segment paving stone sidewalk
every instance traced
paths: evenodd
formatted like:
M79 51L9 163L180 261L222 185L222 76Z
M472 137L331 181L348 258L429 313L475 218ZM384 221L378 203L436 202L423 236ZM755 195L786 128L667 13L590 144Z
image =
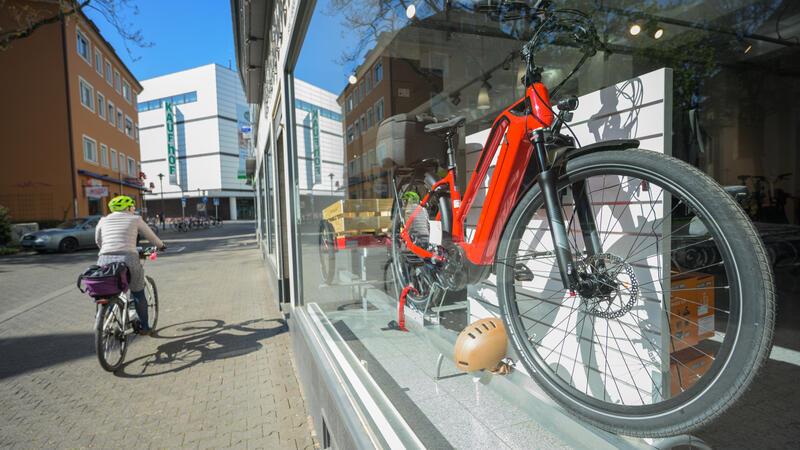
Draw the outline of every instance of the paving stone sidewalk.
M146 266L146 273L157 280L161 309L156 338L136 338L129 347L126 363L115 375L102 370L94 356L92 331L94 307L91 301L74 289L0 323L0 448L230 448L309 449L318 447L311 431L292 361L290 335L273 299L266 290L266 273L253 237L240 235L252 231L252 224L210 232L208 241L195 234L184 242L170 241L170 250L185 246L185 251L167 254ZM0 272L18 270L0 261ZM73 266L65 265L64 270L74 270Z

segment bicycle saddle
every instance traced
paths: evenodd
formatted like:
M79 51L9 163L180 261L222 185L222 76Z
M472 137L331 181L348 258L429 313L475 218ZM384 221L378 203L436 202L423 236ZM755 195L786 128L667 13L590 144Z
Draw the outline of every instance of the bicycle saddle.
M443 122L433 123L429 123L424 127L424 131L428 133L435 133L439 132L448 131L453 128L461 127L465 122L466 118L463 116L457 116L455 117Z

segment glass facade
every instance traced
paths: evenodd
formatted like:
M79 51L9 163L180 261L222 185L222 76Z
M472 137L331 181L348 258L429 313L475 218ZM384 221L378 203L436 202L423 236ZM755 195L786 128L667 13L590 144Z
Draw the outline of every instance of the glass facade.
M324 159L340 162L344 172L324 201L306 201L300 190L307 154L306 114L298 114L295 136L268 144L258 174L259 226L265 248L275 248L275 232L296 234L285 237L297 248L274 252L296 271L291 304L329 327L337 348L359 360L403 419L411 425L426 447L516 445L535 436L524 432L552 419L528 407L533 396L521 363L508 385L484 375L459 378L451 362L436 363L441 354L450 359L458 333L475 320L501 316L498 274L504 261L494 259L477 274L460 272L446 279L429 274L437 259L422 261L409 254L410 241L452 259L468 257L441 243L447 207L436 205L424 213L418 240L400 235L408 223L417 228L415 204L432 192L431 184L451 174L460 195L473 194L458 224L468 245L484 239L496 245L503 228L481 235L477 226L486 209L503 210L520 198L487 198L495 169L502 166L509 139L504 128L491 129L499 115L525 111L525 65L520 50L533 36L531 2L452 2L435 0L414 5L361 0L334 3L338 12L333 16L320 1L312 15L328 15L353 37L335 63L342 80L332 88L341 113L294 98L299 83L281 92L297 110L340 121L338 148L327 147ZM800 239L770 240L773 232L799 235L800 147L800 109L800 47L797 40L800 11L794 3L779 0L600 2L580 0L552 2L559 8L578 10L592 19L599 38L599 50L583 59L584 49L565 28L542 34L536 55L541 81L550 89L552 104L574 95L581 102L563 131L581 144L636 138L642 148L671 155L696 168L726 187L758 227L778 277L796 278L782 271L800 262ZM605 339L635 341L629 349L615 348L628 369L625 353L632 353L644 370L612 386L608 380L609 355L582 347L586 320L559 314L554 298L577 303L576 294L540 281L559 276L551 263L514 267L511 283L518 292L538 289L532 299L548 305L540 317L520 321L551 372L572 388L606 402L649 404L676 397L691 386L683 385L679 350L715 348L711 336L722 335L730 318L727 274L711 269L719 255L712 249L675 253L647 243L666 239L673 250L687 247L672 234L693 224L695 211L688 207L677 220L666 221L681 203L663 209L680 196L638 178L627 199L599 199L600 220L621 252L636 255L649 247L658 248L630 268L626 289L641 285L656 302L629 304L640 323L629 323L615 335L606 330ZM674 322L675 306L685 299L670 294L671 290L700 291L707 277L716 300L703 298L685 322ZM418 291L404 308L410 333L398 332L398 300L409 281L437 293L436 299ZM547 258L556 248L539 251L533 241L547 241L547 233L536 234L543 212L537 209L519 240ZM458 117L451 141L425 128ZM649 222L653 236L627 242L628 227ZM613 222L617 204L648 204L636 214ZM299 50L298 68L315 58L317 42L305 41ZM589 441L552 433L556 444L587 446ZM586 181L592 192L607 190L606 179ZM285 164L269 150L285 151L288 159L302 165ZM545 341L550 329L564 337L552 345ZM568 338L575 343L565 361L560 358ZM612 312L592 309L592 316L611 320ZM652 369L639 353L647 353L660 361ZM695 327L688 338L675 331L678 326ZM288 196L272 192L285 179ZM645 393L636 383L637 376L650 385ZM620 175L619 188L628 194L627 180ZM580 423L576 436L592 428ZM463 275L476 283L462 283L455 278ZM560 198L577 203L571 192Z
M143 112L161 108L163 107L165 102L168 101L177 105L196 102L197 100L197 91L187 92L188 93L178 94L173 96L156 99L138 103L138 111Z

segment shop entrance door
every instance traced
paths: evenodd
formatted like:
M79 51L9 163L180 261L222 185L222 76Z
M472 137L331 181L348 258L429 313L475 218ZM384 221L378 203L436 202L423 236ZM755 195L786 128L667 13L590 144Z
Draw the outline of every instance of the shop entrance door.
M99 198L88 198L88 215L99 215L103 214L101 202Z

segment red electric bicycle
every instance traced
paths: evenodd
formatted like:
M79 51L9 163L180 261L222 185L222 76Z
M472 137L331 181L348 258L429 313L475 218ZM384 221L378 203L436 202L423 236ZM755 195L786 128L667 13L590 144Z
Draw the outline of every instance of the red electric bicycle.
M566 32L586 52L568 78L601 46L590 18L576 10L556 10L539 1L536 32L523 49L525 96L497 116L463 197L456 188L456 152L458 131L466 119L459 117L426 125L426 131L441 134L447 144L446 161L426 160L414 167L396 171L394 182L395 201L392 235L392 261L397 296L422 312L450 292L481 284L496 286L496 300L478 288L483 301L497 304L521 364L547 393L574 414L611 432L650 437L679 434L704 425L731 406L747 387L770 352L774 318L773 278L763 245L745 213L716 182L684 162L656 152L638 149L638 140L605 141L581 147L574 135L562 134L579 103L574 96L560 100L555 111L550 101L564 82L548 92L533 56L545 33ZM670 265L671 256L694 245L714 246L719 258L689 274Z

